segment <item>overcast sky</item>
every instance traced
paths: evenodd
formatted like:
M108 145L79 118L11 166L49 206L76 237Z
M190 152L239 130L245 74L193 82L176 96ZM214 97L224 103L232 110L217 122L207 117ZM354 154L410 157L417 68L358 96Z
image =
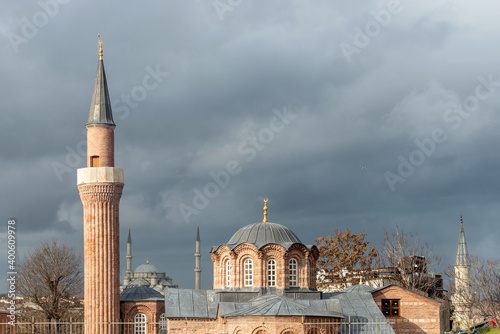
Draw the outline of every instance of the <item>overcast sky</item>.
M409 1L280 1L221 0L132 2L128 1L82 1L58 0L22 1L0 0L0 125L1 253L6 254L7 219L17 218L17 249L21 258L29 249L53 238L83 250L82 206L76 185L76 169L85 166L85 131L98 61L98 32L103 40L104 60L115 123L115 166L124 169L125 185L120 205L121 276L125 271L126 236L129 224L132 229L134 269L148 259L183 288L194 288L194 248L197 220L200 224L202 244L202 288L212 288L211 247L226 242L239 228L262 220L263 198L269 198L268 220L291 228L304 244L313 244L318 237L329 235L335 228L367 233L370 243L379 247L385 230L396 226L430 244L442 258L440 271L455 261L459 228L459 216L462 211L470 254L498 259L500 135L500 47L498 41L500 4L496 1L471 2L463 0ZM0 261L0 272L7 272L7 254Z

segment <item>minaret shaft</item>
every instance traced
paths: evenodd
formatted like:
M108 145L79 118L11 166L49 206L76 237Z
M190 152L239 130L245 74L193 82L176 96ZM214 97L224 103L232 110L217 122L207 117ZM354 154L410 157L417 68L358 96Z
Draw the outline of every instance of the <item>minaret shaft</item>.
M119 201L122 193L123 183L92 183L86 184L82 183L78 185L84 209L84 292L85 300L84 314L86 326L85 333L117 333L120 326L109 326L103 323L112 322L119 322L120 318L119 297L120 290L119 263Z
M127 243L127 252L126 259L127 265L126 274L129 278L133 278L131 277L132 273L132 257L133 259L132 252L132 244L130 227L129 225L129 231Z
M127 264L126 275L130 276L132 272L131 267L132 269L132 261L131 244L127 244L127 254L126 258L127 260Z
M200 265L201 259L200 240L199 229L199 225L198 223L197 230L196 244L195 257L195 270L194 268L195 274L195 290L200 290L201 288L201 263Z

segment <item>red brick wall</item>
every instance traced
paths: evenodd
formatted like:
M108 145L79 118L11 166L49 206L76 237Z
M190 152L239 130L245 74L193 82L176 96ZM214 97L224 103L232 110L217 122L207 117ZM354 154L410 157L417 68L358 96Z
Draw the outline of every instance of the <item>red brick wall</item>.
M303 334L313 333L330 334L335 334L339 331L341 323L341 319L304 318L302 317L248 317L244 318L238 318L210 320L187 319L169 320L168 325L168 334L195 333L207 333L250 334L254 334L261 330L265 330L267 334L280 334L284 333Z
M121 317L123 322L133 323L135 319L135 314L141 313L145 315L147 323L155 323L147 326L147 333L152 334L156 334L158 331L158 323L160 322L160 318L161 314L165 312L164 303L163 301L158 301L154 302L121 302L120 305ZM124 333L133 333L133 325L125 325Z
M114 129L109 127L89 127L87 130L87 167L91 167L91 156L99 156L99 161L100 167L114 167Z
M214 289L224 289L226 286L226 261L231 260L231 287L244 287L244 279L243 264L245 259L250 258L253 262L253 287L267 287L267 262L271 259L276 260L276 288L289 288L289 261L293 258L297 260L298 266L298 287L307 288L316 288L316 274L315 270L317 257L316 253L309 252L304 246L298 244L294 245L287 251L280 246L273 244L264 246L259 251L253 245L247 244L238 245L232 252L228 247L224 246L220 247L217 252L211 254L214 268L214 274L213 283Z
M12 320L8 317L10 314L10 313L2 311L0 311L0 334L12 334L16 333L16 327L14 326L9 325L8 322Z
M382 290L373 293L373 298L381 310L382 308L382 299L400 299L400 317L388 317L392 326L397 333L420 333L439 334L441 321L440 312L442 308L442 304L424 297L417 294L396 286L391 286Z

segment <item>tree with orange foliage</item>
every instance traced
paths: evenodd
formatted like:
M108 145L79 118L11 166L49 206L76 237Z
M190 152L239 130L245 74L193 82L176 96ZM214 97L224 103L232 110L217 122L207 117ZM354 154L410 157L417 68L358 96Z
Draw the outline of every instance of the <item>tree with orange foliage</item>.
M377 247L369 248L369 242L365 241L366 233L355 234L348 229L344 232L337 229L333 230L334 236L320 237L315 241L319 251L319 258L317 262L317 267L321 274L318 283L319 287L332 285L342 289L371 277L371 264L378 255Z

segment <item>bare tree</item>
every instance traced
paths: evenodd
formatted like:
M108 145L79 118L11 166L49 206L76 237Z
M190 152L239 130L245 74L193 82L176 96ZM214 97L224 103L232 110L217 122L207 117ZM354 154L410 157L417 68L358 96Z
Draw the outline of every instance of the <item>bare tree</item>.
M48 321L58 321L72 315L70 311L79 307L78 298L82 296L83 292L82 258L81 254L77 254L73 248L69 247L66 243L61 245L54 240L43 243L37 248L27 254L18 269L19 279L17 288L19 292L25 299L25 300L34 304L39 308Z
M466 282L458 282L463 279L463 273L457 272L453 266L448 267L445 273L450 279L450 291L452 294L452 301L455 307L455 312L454 317L463 322L464 327L471 327L484 319L492 318L496 319L496 327L500 327L498 323L500 315L500 265L498 260L486 260L470 255L470 276L466 275Z
M405 233L396 226L390 233L386 228L383 242L380 253L380 260L379 265L386 268L386 270L390 275L392 281L401 286L408 289L421 291L432 297L442 297L442 280L440 275L435 275L433 271L440 264L440 257L433 253L433 247L426 243L422 244L416 235Z
M336 285L340 288L345 288L350 284L355 284L360 283L356 280L362 280L370 277L370 270L372 262L377 256L377 248L369 248L369 242L365 241L366 233L357 234L353 233L348 229L344 232L336 229L333 232L335 236L322 237L318 238L316 242L319 252L319 258L317 262L317 268L324 273L324 278L317 283L320 286Z

